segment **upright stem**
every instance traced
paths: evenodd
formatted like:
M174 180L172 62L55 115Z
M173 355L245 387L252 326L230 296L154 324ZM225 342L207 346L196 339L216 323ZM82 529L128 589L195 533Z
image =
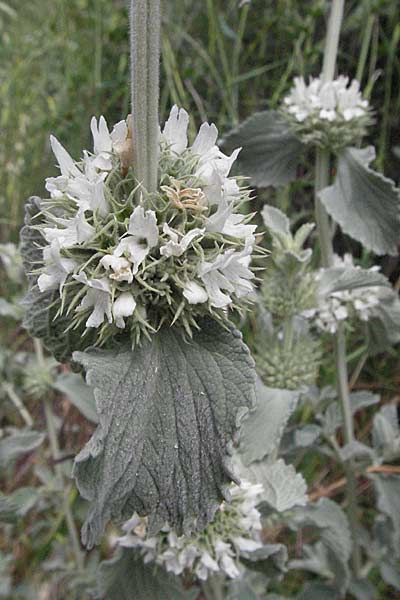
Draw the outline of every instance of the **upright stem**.
M332 0L332 6L328 24L327 36L326 39L324 52L322 74L322 78L326 81L330 81L334 78L340 33L343 16L344 6L344 0Z
M332 266L333 259L333 249L329 218L319 198L319 192L325 187L329 185L330 175L330 155L329 150L318 149L316 156L315 189L315 214L321 250L321 262L324 267ZM335 339L335 360L337 387L344 426L343 432L345 444L351 444L354 440L354 428L350 400L347 369L345 332L342 324L340 324ZM322 79L326 82L332 80L334 76L337 56L339 38L344 8L344 0L332 0L332 6L329 21L323 61ZM361 567L361 557L358 537L356 482L353 464L350 460L346 466L346 492L348 507L347 511L353 541L352 560L355 578L359 578Z
M332 264L333 256L331 228L329 217L319 197L319 192L329 185L330 161L330 155L329 150L318 148L316 152L315 177L315 216L320 245L322 267L328 267Z
M52 458L55 463L54 469L58 483L61 489L64 487L64 478L60 464L56 462L60 457L60 450L53 412L51 401L47 395L43 400L45 413L46 424ZM75 559L76 565L79 571L84 570L84 561L82 552L80 547L79 536L76 529L75 524L71 510L68 494L67 495L63 489L62 493L63 505L63 509ZM34 338L34 344L35 352L39 367L44 367L44 361L43 348L40 340Z
M158 113L159 91L160 24L161 20L160 5L160 0L131 0L130 22L131 40L131 72L132 94L133 146L133 162L136 178L143 186L139 191L139 195L145 190L150 193L156 191L157 185L159 126Z

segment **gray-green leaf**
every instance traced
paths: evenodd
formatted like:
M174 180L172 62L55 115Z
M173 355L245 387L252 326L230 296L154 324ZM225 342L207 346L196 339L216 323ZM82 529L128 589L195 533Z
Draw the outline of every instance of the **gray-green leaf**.
M313 526L320 530L321 541L326 547L328 551L327 557L328 557L330 569L335 575L335 584L340 591L344 592L349 582L349 570L348 563L350 556L352 545L347 518L345 514L339 506L334 502L326 498L321 498L317 503L309 504L303 508L295 508L294 513L293 522L297 525L306 525Z
M263 485L263 491L262 500L268 503L270 507L279 512L283 512L297 506L304 506L307 502L307 485L302 475L296 471L293 465L286 465L283 459L279 459L275 462L270 464L263 462L254 462L249 468L249 473L254 476L254 480Z
M339 155L337 175L333 185L321 191L320 198L327 211L348 235L359 241L367 248L378 254L397 254L397 247L400 237L400 193L392 181L369 167L369 163L375 158L375 149L370 146L363 149L347 148Z
M25 454L37 448L43 441L45 436L40 432L29 430L20 430L16 430L16 431L10 435L1 439L0 440L0 467L4 468Z
M94 423L98 424L98 417L96 411L95 399L92 388L86 384L84 380L80 374L70 373L62 373L57 378L54 384L54 387L63 394L67 395L72 404L82 413L84 417Z
M254 461L262 460L266 456L277 449L287 423L291 415L295 410L299 397L299 392L289 390L268 388L258 379L256 387L257 401L256 408L248 414L247 418L243 422L239 452L244 465L248 465Z
M83 541L90 547L98 541L108 520L112 518L129 518L133 512L150 515L150 530L155 531L167 522L179 531L195 524L200 530L210 521L223 496L225 487L232 478L227 463L232 441L237 434L240 417L255 402L253 362L239 332L232 327L228 329L208 319L190 341L184 340L179 330L165 327L133 351L128 346L116 351L97 350L74 353L74 359L86 369L88 382L94 389L100 424L92 438L76 458L74 470L80 493L92 503L83 531Z
M153 564L144 564L140 554L130 549L120 549L113 558L100 564L97 592L96 598L103 600L165 600L169 598L176 600L194 600L198 594L198 590L184 590L180 579Z
M300 160L300 156L303 145L290 129L287 122L281 114L275 111L262 111L254 114L226 135L222 142L224 147L229 151L240 146L242 148L239 158L242 172L251 177L253 185L263 187L284 185L295 179L297 166Z

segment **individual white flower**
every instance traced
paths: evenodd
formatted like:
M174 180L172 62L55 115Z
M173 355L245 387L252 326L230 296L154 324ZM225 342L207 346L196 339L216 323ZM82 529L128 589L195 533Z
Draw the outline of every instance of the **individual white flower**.
M109 277L114 280L120 282L126 281L128 283L132 283L133 279L132 266L130 262L123 257L118 257L112 254L104 256L100 261L100 263L109 273Z
M238 547L240 551L247 552L251 552L255 551L259 549L263 546L262 542L258 540L254 540L242 537L243 536L238 536L233 539L234 543Z
M160 254L167 257L173 256L178 257L182 255L196 238L202 237L206 229L194 228L184 235L178 233L169 227L168 223L164 223L162 232L169 236L170 240L160 247ZM180 235L182 236L179 242Z
M105 171L110 171L112 168L112 139L105 119L102 115L98 121L94 116L91 120L90 126L93 138L93 150L94 152L93 165L99 169Z
M80 175L69 180L65 190L66 195L75 201L79 208L85 210L98 211L101 217L109 214L109 205L105 198L105 180L107 173L98 170L92 159L85 150L82 166L83 166L83 171Z
M77 266L77 263L73 259L62 257L60 253L60 246L58 240L54 240L51 245L44 248L43 253L43 257L45 265L45 269L39 277L37 282L40 291L43 292L48 290L59 289L60 294L67 278L70 273L72 273Z
M113 149L116 154L120 159L123 171L127 171L130 164L132 164L133 153L132 132L132 119L131 115L128 115L127 119L119 122L115 125L111 133Z
M95 228L87 222L83 210L79 210L76 214L76 216L70 219L54 218L54 221L63 227L45 227L43 230L43 234L47 242L51 243L57 242L60 248L68 248L77 244L81 244L91 239L95 233Z
M95 279L88 280L86 273L82 272L73 276L76 280L85 285L89 288L81 303L75 310L78 312L92 308L94 309L86 322L86 328L97 328L104 322L105 317L110 324L112 321L111 298L111 294L109 282L107 278Z
M76 165L75 162L69 154L57 139L56 137L51 135L50 138L50 142L52 150L58 162L62 177L66 178L80 176L80 171Z
M232 303L232 299L230 295L223 292L234 293L239 298L243 297L249 294L253 291L253 286L251 280L255 277L249 267L252 248L249 243L240 253L231 248L217 257L214 261L210 262L204 261L201 265L199 271L199 276L203 283L207 292L211 306L218 308L223 308Z
M133 275L137 273L138 269L148 254L151 248L157 245L158 241L158 234L157 219L154 211L150 210L145 211L142 206L138 206L134 210L130 218L128 230L128 235L121 240L114 252L115 256L127 255L133 264Z
M183 108L179 109L175 104L171 110L169 117L164 126L162 134L162 140L168 144L171 151L179 156L187 147L187 131L189 120L189 115Z
M183 291L183 295L187 300L191 304L198 304L202 303L207 302L208 298L208 294L206 290L200 285L194 281L190 281L185 283Z
M125 292L120 294L113 304L112 310L115 321L116 327L123 329L125 325L124 317L128 317L132 315L135 309L137 304L133 296L130 292Z
M201 556L195 571L196 576L201 580L207 580L210 572L219 572L220 568L218 564L211 556L208 551L204 551Z

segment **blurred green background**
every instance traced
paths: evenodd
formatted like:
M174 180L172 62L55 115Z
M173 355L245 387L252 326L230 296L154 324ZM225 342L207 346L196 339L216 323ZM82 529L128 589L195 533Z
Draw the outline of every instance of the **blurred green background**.
M44 194L44 178L55 173L54 162L49 150L48 135L53 132L77 159L83 147L90 147L89 119L93 115L104 114L111 124L125 116L129 109L129 70L126 2L118 0L0 0L0 224L2 241L16 238L21 223L24 202L30 194ZM295 74L319 75L328 5L327 0L255 0L248 2L233 0L169 0L164 2L164 22L162 46L161 120L174 102L185 106L193 117L192 128L206 118L215 122L222 133L255 110L276 106ZM376 124L369 134L378 151L377 167L398 181L399 163L398 145L400 107L399 78L400 3L392 0L347 0L338 64L340 72L359 77L376 111Z

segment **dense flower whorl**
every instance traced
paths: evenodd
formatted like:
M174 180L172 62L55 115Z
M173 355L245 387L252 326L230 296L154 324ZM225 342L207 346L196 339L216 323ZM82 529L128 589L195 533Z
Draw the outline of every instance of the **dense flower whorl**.
M213 522L203 531L189 536L185 535L179 536L169 527L164 527L156 536L150 537L147 533L147 518L135 515L122 526L126 534L116 540L116 544L129 548L140 549L145 563L154 562L177 575L187 572L201 580L206 580L210 575L220 572L231 578L241 577L240 552L250 553L263 547L261 539L261 516L256 507L260 502L263 489L262 484L252 484L243 480L240 486L232 484L230 491L232 498L230 503L223 502L216 514Z
M224 320L227 307L239 309L246 303L253 289L253 274L250 263L255 241L254 234L255 226L248 223L249 218L237 211L250 193L228 174L240 150L226 157L216 145L218 132L214 124L203 123L192 146L188 146L187 131L189 117L186 111L174 106L160 136L159 171L159 187L156 193L148 194L136 179L131 165L132 142L130 117L118 123L110 133L105 118L92 119L93 152L84 151L81 161L74 161L56 138L51 137L51 145L61 171L60 176L46 179L46 186L51 198L40 201L41 217L32 223L40 232L43 240L43 266L36 274L40 293L53 292L59 299L58 315L70 315L70 327L97 328L99 342L127 327L135 339L155 331L164 323L180 323L190 335L199 318L208 314Z
M288 118L293 128L305 143L311 143L334 150L347 146L355 142L365 135L366 129L371 122L371 113L368 101L362 97L358 81L353 79L349 85L349 77L339 76L336 80L324 82L321 77L317 78L311 78L308 85L302 76L294 78L294 85L283 101L282 111Z
M369 286L356 289L333 292L328 295L317 292L316 298L317 302L317 306L306 310L302 313L304 317L310 319L317 328L323 331L333 334L337 331L339 323L350 319L362 321L368 321L374 314L376 308L380 303L380 286ZM352 255L346 254L342 260L339 256L334 256L334 267L340 267L357 268L353 263ZM317 286L324 269L321 269L316 275ZM368 270L373 272L379 270L379 267L375 266Z

